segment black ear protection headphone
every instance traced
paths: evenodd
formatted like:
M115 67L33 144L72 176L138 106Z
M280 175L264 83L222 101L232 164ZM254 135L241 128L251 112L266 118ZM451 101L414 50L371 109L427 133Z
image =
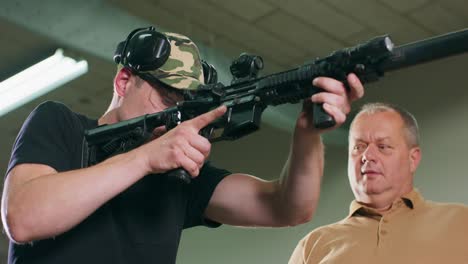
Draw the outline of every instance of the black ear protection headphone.
M202 65L204 77L204 83L207 84L212 84L217 83L218 79L217 71L213 65L203 60L202 61Z
M128 36L125 41L120 42L117 47L113 57L115 63L120 64L131 69L136 73L158 69L160 67L166 62L170 55L171 51L171 46L168 38L163 34L157 31L154 27L151 26L146 28L139 28L132 31ZM217 83L217 72L214 66L202 60L202 65L204 76L204 80L205 84Z
M132 31L128 36L125 41L120 42L117 47L113 58L116 63L120 63L125 66L137 72L154 70L162 66L167 60L171 52L171 46L168 38L153 27L149 27L147 28L139 28Z

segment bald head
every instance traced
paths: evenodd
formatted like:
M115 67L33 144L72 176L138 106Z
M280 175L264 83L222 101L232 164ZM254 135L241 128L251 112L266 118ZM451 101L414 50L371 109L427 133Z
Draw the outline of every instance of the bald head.
M362 106L360 110L351 123L350 130L352 130L355 122L361 115L369 115L382 112L394 112L399 115L403 122L405 133L406 141L409 147L415 147L420 145L419 127L415 118L411 113L404 109L398 106L392 104L377 102L379 103L369 103Z

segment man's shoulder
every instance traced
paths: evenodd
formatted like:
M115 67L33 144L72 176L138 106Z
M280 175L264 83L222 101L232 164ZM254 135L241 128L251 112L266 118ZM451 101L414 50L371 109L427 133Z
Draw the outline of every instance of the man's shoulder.
M349 233L347 231L349 227L346 223L346 218L337 222L321 226L316 228L306 235L300 242L305 252L313 252L314 256L320 258L320 256L325 256L331 247L336 244L337 241L344 237L348 237Z
M466 224L468 221L468 206L460 203L446 203L430 201L426 200L424 206L413 215L420 222L422 226L433 229L442 230L446 233L450 233L457 237L460 234L466 234L468 231L468 227Z
M311 231L307 236L310 239L325 239L325 240L329 238L335 237L338 232L342 232L347 230L349 226L347 222L348 217L336 222L318 227Z
M57 101L52 101L48 100L50 101L45 101L38 105L35 110L38 111L52 111L56 110L65 111L71 111L65 104Z
M448 213L464 215L468 217L468 206L464 204L460 203L455 203L437 202L429 200L425 200L425 206L429 211L438 212Z
M60 123L68 121L68 124L72 124L79 123L86 124L94 119L90 118L83 114L74 111L69 107L62 102L54 101L45 101L37 106L30 114L29 119L33 118L37 118L43 121L48 120L51 122L56 122Z
M73 111L63 103L55 101L45 101L38 105L31 113L29 117L29 119L33 118L48 119L56 117L60 117L73 115Z
M52 101L45 101L34 108L28 116L24 122L21 130L20 135L26 131L39 129L40 130L46 129L50 126L54 126L58 124L62 124L62 120L67 116L70 116L71 110L63 104L58 102Z

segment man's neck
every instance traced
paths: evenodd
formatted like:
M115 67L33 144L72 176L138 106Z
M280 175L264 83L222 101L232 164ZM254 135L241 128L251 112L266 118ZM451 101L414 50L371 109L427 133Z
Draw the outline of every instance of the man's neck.
M381 214L383 214L391 209L393 204L394 200L392 200L388 202L376 202L368 203L357 200L355 200L359 203L367 207L372 209Z
M370 197L371 202L368 203L360 201L356 196L356 200L360 203L368 207L373 209L378 212L378 213L383 214L387 212L391 209L393 204L404 196L411 192L413 189L412 185L411 187L406 188L401 192L397 195L389 195L381 194L374 197Z
M116 109L114 109L107 112L102 116L98 119L98 125L109 124L117 123L119 121L117 117Z

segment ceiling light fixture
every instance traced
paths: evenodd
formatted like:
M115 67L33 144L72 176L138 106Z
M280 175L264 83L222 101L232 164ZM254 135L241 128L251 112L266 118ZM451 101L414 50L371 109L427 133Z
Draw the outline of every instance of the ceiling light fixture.
M30 67L0 83L0 116L1 116L50 91L74 79L88 71L88 65L86 60L77 61L64 55L62 49L58 49L52 56Z

